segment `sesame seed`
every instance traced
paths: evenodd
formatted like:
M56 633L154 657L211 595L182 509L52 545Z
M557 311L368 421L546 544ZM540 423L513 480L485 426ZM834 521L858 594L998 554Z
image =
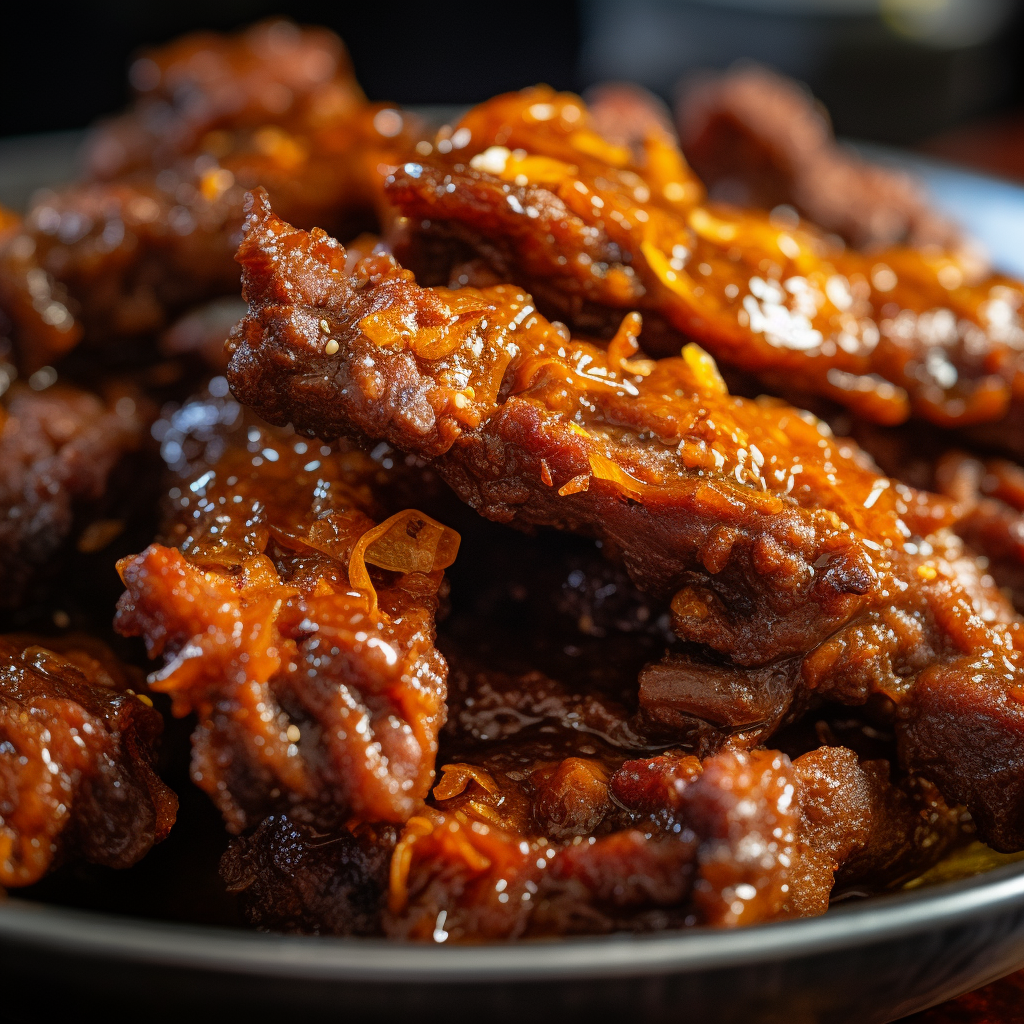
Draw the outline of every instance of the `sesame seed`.
M340 346L337 340L332 339L327 342L325 348L326 355L333 355L339 351Z

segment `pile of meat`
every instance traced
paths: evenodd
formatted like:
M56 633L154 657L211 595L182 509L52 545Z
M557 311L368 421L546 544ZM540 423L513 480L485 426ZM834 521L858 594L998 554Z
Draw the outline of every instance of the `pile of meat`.
M155 773L162 714L193 718L189 772L227 824L220 875L250 924L282 931L460 941L754 923L824 913L834 898L898 888L971 841L1008 853L1024 849L1024 599L1024 337L1024 285L990 273L955 229L932 213L912 183L842 153L810 98L757 69L700 84L678 111L687 164L668 114L636 89L604 87L591 104L540 86L487 101L441 129L362 96L338 39L274 21L232 37L193 36L135 61L133 107L92 134L83 180L0 220L2 601L12 633L0 647L0 884L28 885L73 858L127 868L170 830L177 802ZM157 663L146 684L135 676L142 649Z

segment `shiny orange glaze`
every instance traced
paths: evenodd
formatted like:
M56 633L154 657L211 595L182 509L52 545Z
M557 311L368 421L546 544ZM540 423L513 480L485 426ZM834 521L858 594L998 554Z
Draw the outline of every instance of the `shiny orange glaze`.
M369 256L348 272L343 247L322 232L300 232L273 216L265 197L257 193L240 253L250 312L233 334L229 379L237 396L270 419L326 438L353 432L429 459L463 498L490 518L551 525L600 536L642 588L671 597L675 633L729 658L726 691L760 686L759 666L773 665L786 680L770 722L721 722L756 743L808 702L825 696L856 705L878 692L901 707L902 759L938 782L948 800L967 803L989 841L1004 848L1024 845L1024 798L1024 705L1015 696L1024 674L1014 611L943 528L956 518L952 504L880 477L853 444L835 439L820 421L773 401L754 402L730 396L711 358L694 345L672 360L636 361L637 318L630 315L607 348L572 338L537 312L529 295L508 285L485 289L423 289L388 256ZM984 729L1001 780L974 754L976 729ZM681 675L677 703L686 711L691 676Z
M0 303L14 322L21 363L30 372L52 361L85 339L92 344L159 331L175 312L211 296L238 293L238 270L232 259L242 222L244 190L263 184L296 222L345 231L372 220L385 172L412 149L418 129L409 117L384 104L367 104L353 78L339 40L329 33L279 24L254 28L239 37L199 36L144 57L135 64L160 85L142 93L134 110L99 130L90 157L98 178L41 195L26 215L23 227L0 242Z
M619 762L615 770L592 757L570 757L545 763L536 741L495 744L468 763L447 765L433 795L435 805L408 821L392 857L386 933L396 937L455 942L703 924L730 927L825 912L836 871L847 863L862 884L891 882L939 856L957 832L956 818L939 800L925 825L927 804L891 786L879 765L861 766L846 748L820 748L793 761L777 751L725 752L704 760L672 754ZM549 815L554 805L560 810L557 827Z
M99 642L83 636L49 639L12 635L0 638L0 886L24 886L36 881L58 862L80 858L112 867L130 867L167 835L175 819L178 798L159 780L153 768L163 722L147 696L135 693L142 683Z
M961 426L1000 419L1024 394L1024 291L1019 283L999 276L972 281L970 268L952 253L894 248L867 255L847 249L807 223L790 222L759 212L703 204L703 188L662 133L650 134L639 152L608 143L590 129L588 111L577 97L541 87L489 100L466 115L452 133L389 177L386 194L405 216L403 230L465 243L489 261L499 275L531 290L546 311L580 325L599 324L630 308L653 313L679 333L647 335L644 347L661 355L688 337L700 341L722 364L760 375L767 385L828 397L877 422L897 424L913 414L942 425Z
M127 588L114 625L123 633L144 636L151 656L165 655L166 666L152 678L152 688L172 694L176 715L195 711L201 721L193 738L193 779L214 799L232 830L237 831L282 808L304 820L332 826L352 813L370 821L402 821L420 804L432 781L437 732L444 720L446 664L433 646L433 616L443 568L453 559L458 535L415 512L397 514L377 528L373 487L383 468L360 452L317 445L244 419L233 402L211 398L184 406L178 422L224 428L193 462L182 465L168 499L166 538L175 548L157 544L118 565Z

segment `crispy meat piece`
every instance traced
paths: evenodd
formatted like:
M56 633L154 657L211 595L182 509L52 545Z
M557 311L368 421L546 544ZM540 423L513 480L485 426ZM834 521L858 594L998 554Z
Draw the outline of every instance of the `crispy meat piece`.
M233 839L221 862L221 872L229 891L237 895L247 922L261 929L288 933L369 936L381 934L381 916L385 905L390 857L397 839L396 827L358 824L352 828L322 833L310 825L294 822L284 815L272 815L263 820L252 834Z
M1021 684L1020 623L999 593L986 588L945 527L956 518L952 504L879 476L855 446L832 437L824 424L774 401L754 402L729 396L711 358L693 345L679 358L651 362L634 360L639 317L629 316L607 349L575 339L537 313L529 296L510 286L452 291L422 288L388 256L370 256L346 274L344 249L322 231L300 232L274 216L264 194L257 193L240 254L250 312L233 334L229 379L237 397L270 419L327 438L347 433L388 443L430 461L461 497L489 518L557 527L598 536L622 561L638 587L670 598L676 635L716 652L737 686L763 690L765 669L785 673L786 687L771 684L775 713L768 722L730 719L727 700L714 726L751 744L764 740L785 718L822 697L856 705L879 693L899 706L903 765L932 778L950 802L967 804L987 841L1003 850L1024 846L1024 705L1016 695ZM679 700L690 700L693 673L680 673Z
M178 157L224 142L209 133L253 129L269 124L304 131L344 111L354 112L366 102L340 38L324 28L301 28L283 19L260 22L232 36L205 32L189 34L161 48L140 54L133 63L128 75L136 98L131 110L99 126L86 143L85 162L90 177L112 179L146 166L168 166Z
M454 558L459 535L415 511L399 512L377 525L376 481L387 473L379 463L348 447L312 444L243 416L221 388L217 396L187 404L174 419L159 424L164 455L175 471L163 541L118 564L126 588L114 624L122 634L144 636L151 657L164 655L166 666L152 678L152 688L171 694L175 715L195 711L200 721L193 736L192 778L215 800L230 829L238 833L271 813L286 813L296 822L330 830L354 816L370 821L403 821L418 807L432 782L437 732L444 720L446 664L433 645L434 617L443 570Z
M453 578L453 609L441 628L450 664L449 717L440 737L440 776L427 811L409 824L392 867L391 911L385 918L390 933L459 941L519 934L556 934L655 929L712 920L725 924L824 911L838 865L843 884L879 890L933 865L959 833L958 820L926 784L907 780L892 786L886 761L861 764L849 749L814 749L791 765L781 754L739 756L750 772L728 758L710 759L700 790L689 791L703 771L698 758L653 743L639 732L632 709L614 698L614 669L596 670L602 656L628 678L618 654L620 640L641 640L628 584L595 587L601 575L593 565L584 574L575 542L553 552L550 534L525 558L513 549L511 574L491 576L499 557L473 535L478 532L500 549L500 527L469 531L462 558L482 556L481 579L467 595ZM380 928L395 832L363 828L322 833L273 817L249 837L236 840L221 867L250 920L262 927L327 934L371 934ZM569 640L574 653L562 663L565 683L535 670L512 675L504 667L521 661L512 644L531 635L530 654L552 665L552 648ZM571 608L559 608L550 584L567 572ZM789 787L802 800L797 820L775 798ZM778 832L796 820L796 834L780 844ZM570 616L581 609L587 626L574 630ZM434 827L455 829L455 837L423 834ZM503 584L510 593L506 603L493 595ZM528 617L507 613L521 602ZM698 828L709 829L705 842L697 843ZM476 854L497 860L493 871Z
M957 227L930 207L923 187L908 173L872 164L836 142L826 111L798 84L761 66L748 66L722 74L701 76L682 91L675 112L684 151L714 198L739 205L768 209L788 203L811 221L838 234L854 246L872 248L901 244L958 249L964 242Z
M117 520L97 518L89 514L104 495L114 468L141 445L148 417L140 403L124 392L109 399L61 384L37 392L16 384L5 394L0 412L0 608L13 609L35 594L39 580L52 570L55 556L74 538L82 551L103 546L103 531L117 530Z
M139 60L137 77L157 82L155 95L144 94L135 110L102 132L93 152L94 162L117 167L118 176L84 182L38 197L21 227L0 241L0 303L12 321L23 367L30 372L57 359L85 337L89 344L101 346L163 330L176 312L215 296L237 293L238 272L232 258L242 225L244 190L263 184L297 223L325 225L345 235L358 229L373 213L380 188L379 163L396 163L416 138L409 118L384 104L367 104L352 81L339 40L320 30L301 31L278 23L232 37L200 36ZM109 157L112 148L125 153L119 162Z
M825 912L837 868L850 865L849 877L892 883L935 862L958 834L957 820L931 788L930 803L889 784L885 763L860 765L851 750L824 747L792 762L778 751L726 751L705 760L672 754L627 761L614 770L591 756L544 763L534 749L494 751L474 763L448 764L433 794L437 805L407 822L392 859L386 932L396 937L458 941L708 924L729 927Z
M175 819L178 798L157 777L153 766L164 723L149 698L136 692L142 688L141 674L118 662L103 644L88 637L38 638L8 634L0 642L0 886L25 886L39 880L47 871L65 861L81 859L115 868L130 867L167 835Z
M1003 419L1024 394L1023 287L1000 276L971 279L972 270L957 254L894 248L868 255L844 249L813 226L788 217L703 203L703 191L676 149L657 131L647 137L642 160L629 148L612 145L589 128L588 111L577 97L534 88L489 101L468 113L444 147L405 164L386 180L386 196L402 213L394 250L425 284L447 281L451 263L482 257L502 279L529 289L545 314L610 337L622 313L635 308L647 316L643 347L655 355L677 352L685 337L699 341L723 366L753 374L768 391L803 392L834 400L869 420L897 424L912 414L940 425L964 427ZM997 443L1019 447L1019 438L1002 436Z

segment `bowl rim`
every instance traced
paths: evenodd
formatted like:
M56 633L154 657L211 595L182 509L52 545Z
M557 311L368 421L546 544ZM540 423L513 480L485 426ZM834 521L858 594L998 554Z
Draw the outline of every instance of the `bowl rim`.
M12 897L0 904L0 945L40 948L87 957L213 973L326 982L421 984L479 983L496 981L533 982L615 978L690 973L808 957L963 925L1017 910L1024 916L1024 861L999 867L972 878L836 906L825 915L734 929L700 928L646 935L617 935L447 947L382 939L352 939L275 934L134 918L34 903Z

